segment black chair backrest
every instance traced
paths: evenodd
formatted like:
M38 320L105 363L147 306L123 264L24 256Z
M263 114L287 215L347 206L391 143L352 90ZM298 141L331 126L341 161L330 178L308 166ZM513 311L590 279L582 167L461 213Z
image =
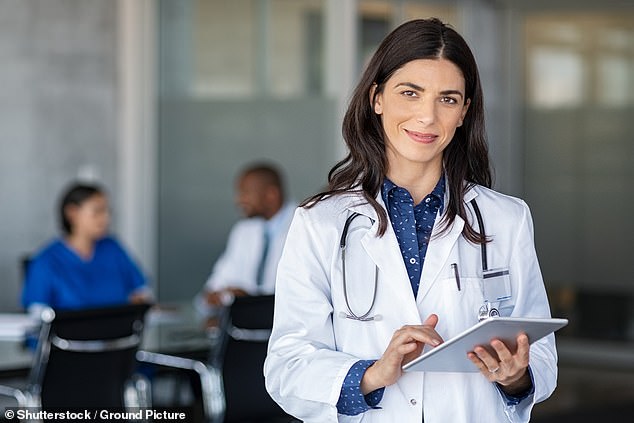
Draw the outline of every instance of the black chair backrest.
M135 368L135 355L140 344L145 313L151 305L145 304L137 304L97 309L57 312L51 324L47 340L49 352L47 360L45 353L41 379L41 395L43 408L123 407L124 383L131 378Z
M227 328L227 337L223 365L223 379L226 405L225 422L250 421L272 421L273 418L286 416L282 409L273 401L266 391L264 383L263 366L267 352L268 340L273 321L274 296L260 296L238 297L230 307Z

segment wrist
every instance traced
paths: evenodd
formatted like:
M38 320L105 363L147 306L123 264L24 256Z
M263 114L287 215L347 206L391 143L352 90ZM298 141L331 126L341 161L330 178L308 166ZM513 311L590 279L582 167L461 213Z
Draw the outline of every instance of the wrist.
M532 381L528 369L525 369L524 373L516 380L507 384L498 383L502 390L508 395L513 396L524 393L530 390L532 385Z
M368 367L365 372L362 378L360 386L361 392L365 395L376 390L385 386L379 379L375 365L376 363Z

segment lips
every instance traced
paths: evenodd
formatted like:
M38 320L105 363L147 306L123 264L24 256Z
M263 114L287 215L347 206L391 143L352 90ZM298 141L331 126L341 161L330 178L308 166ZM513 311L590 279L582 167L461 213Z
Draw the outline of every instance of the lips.
M430 133L422 133L414 131L405 130L405 131L410 138L414 141L419 143L428 144L433 143L438 137L438 135Z

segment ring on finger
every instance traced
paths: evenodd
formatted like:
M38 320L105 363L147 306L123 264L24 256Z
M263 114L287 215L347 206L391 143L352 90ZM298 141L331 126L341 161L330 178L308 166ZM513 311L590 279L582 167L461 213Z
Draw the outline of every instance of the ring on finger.
M500 367L499 366L494 369L489 369L489 372L492 373L497 373L499 371Z

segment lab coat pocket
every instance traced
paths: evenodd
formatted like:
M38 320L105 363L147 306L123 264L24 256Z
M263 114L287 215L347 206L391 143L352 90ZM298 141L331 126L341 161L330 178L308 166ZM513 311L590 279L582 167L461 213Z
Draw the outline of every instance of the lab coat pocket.
M437 306L437 313L439 317L439 328L446 330L446 334L441 336L451 335L452 336L467 329L478 322L478 312L484 301L480 283L480 278L460 276L459 281L454 277L449 277L439 281L442 287L439 297L436 302Z

